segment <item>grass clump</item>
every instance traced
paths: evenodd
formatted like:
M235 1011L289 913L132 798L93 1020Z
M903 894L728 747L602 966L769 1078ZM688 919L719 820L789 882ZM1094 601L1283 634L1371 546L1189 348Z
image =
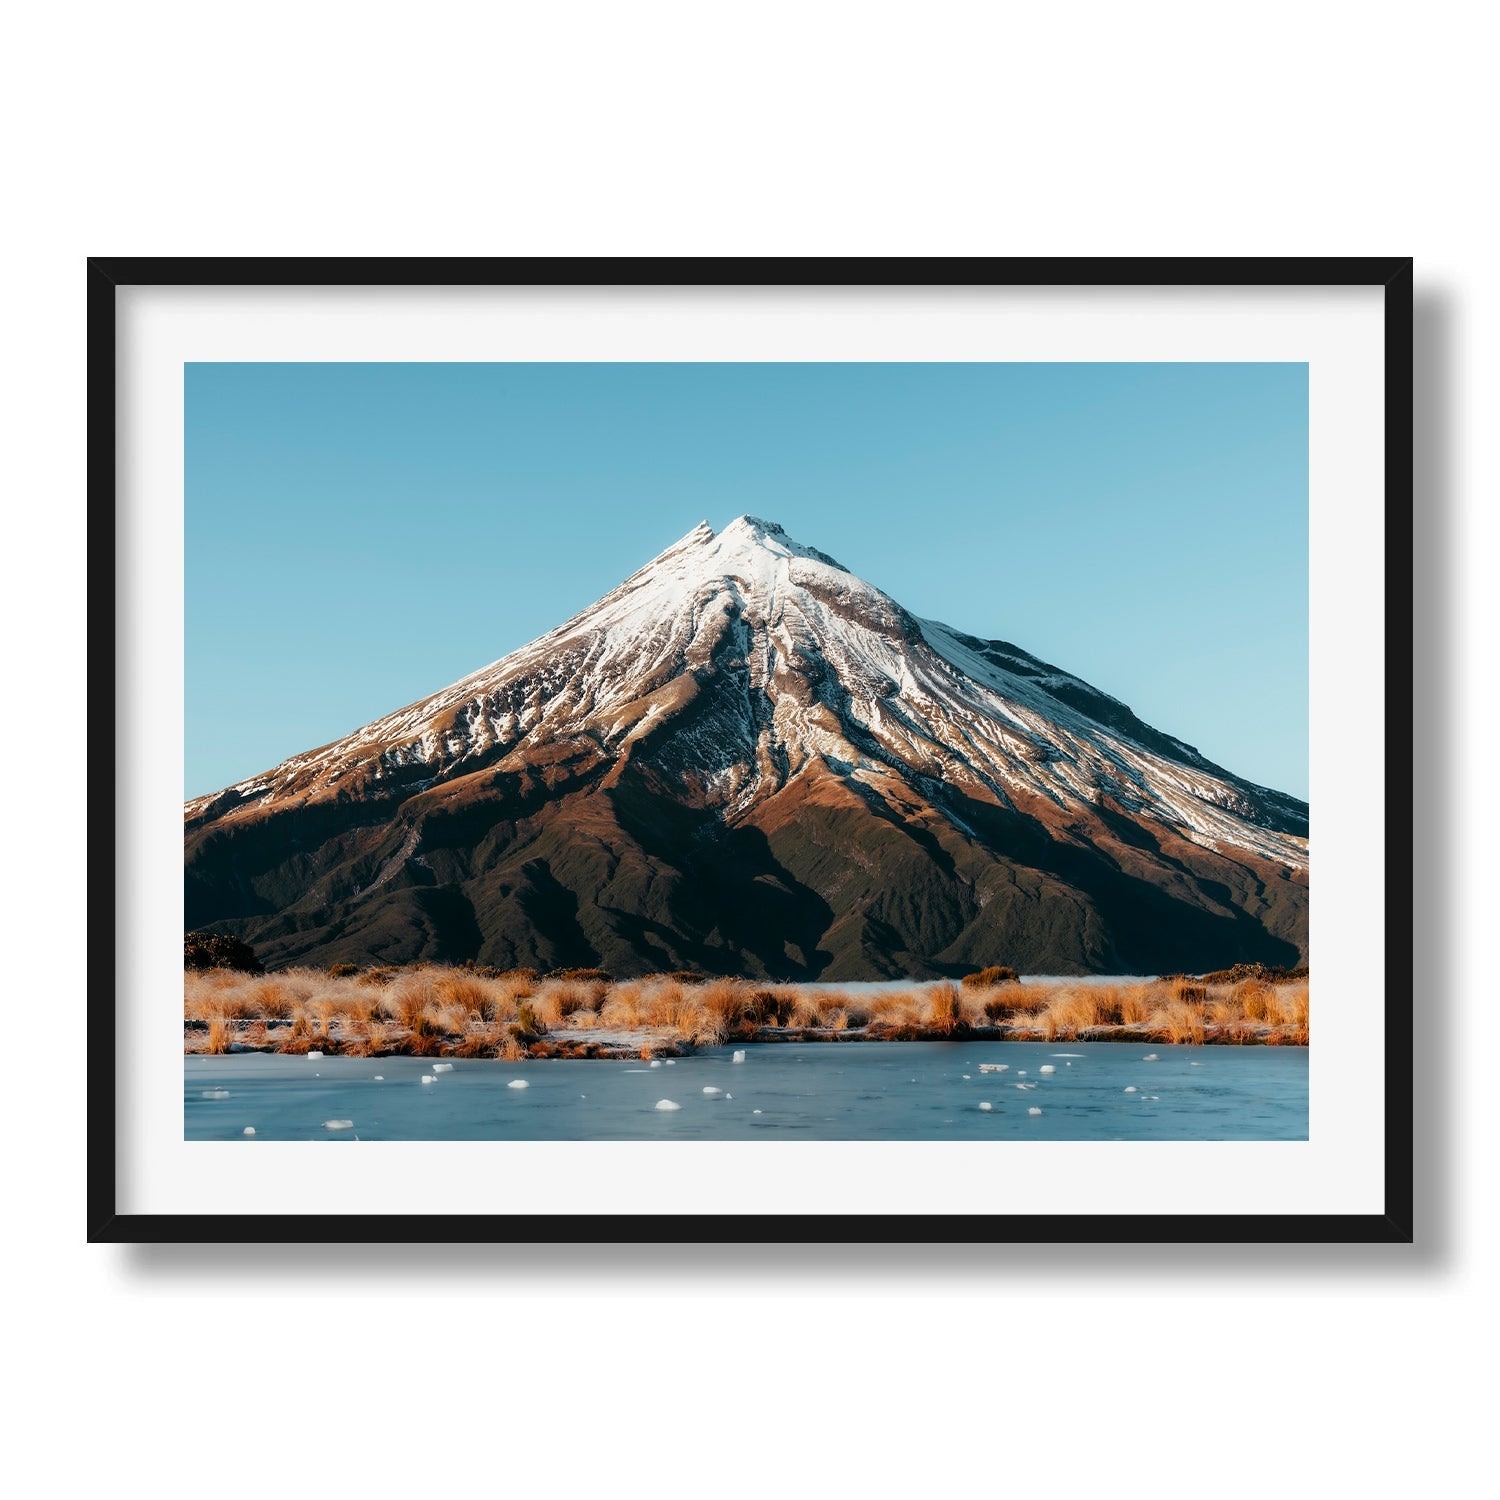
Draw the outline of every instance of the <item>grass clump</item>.
M1004 966L989 966L964 976L960 983L967 988L987 988L1018 981L1018 974L1014 969Z
M942 1035L950 1035L964 1023L964 1016L958 988L950 983L946 982L935 987L928 998L927 1011L927 1021L932 1030Z

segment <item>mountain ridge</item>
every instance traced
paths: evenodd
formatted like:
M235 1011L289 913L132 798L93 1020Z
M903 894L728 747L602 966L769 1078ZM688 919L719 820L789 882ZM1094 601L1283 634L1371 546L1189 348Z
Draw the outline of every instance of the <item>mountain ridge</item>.
M995 961L1072 973L1160 955L1150 970L1306 959L1307 806L1233 775L1085 682L1003 640L988 641L910 614L897 601L772 522L744 515L716 533L704 522L556 629L436 693L185 807L188 925L226 931L266 949L272 963L477 958L487 962L603 962L622 973L691 966L786 978L919 976ZM1004 920L980 918L999 899Z

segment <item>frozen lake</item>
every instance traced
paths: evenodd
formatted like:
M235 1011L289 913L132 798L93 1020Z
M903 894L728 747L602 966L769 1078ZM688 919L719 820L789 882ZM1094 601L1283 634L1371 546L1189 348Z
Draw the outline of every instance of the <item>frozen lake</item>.
M185 1058L185 1137L189 1140L551 1140L880 1140L1306 1140L1308 1131L1308 1053L1306 1048L1076 1043L858 1042L748 1045L744 1064L733 1063L734 1047L715 1048L653 1067L644 1061L534 1060L518 1063L456 1059L436 1072L430 1058L306 1058L264 1053Z

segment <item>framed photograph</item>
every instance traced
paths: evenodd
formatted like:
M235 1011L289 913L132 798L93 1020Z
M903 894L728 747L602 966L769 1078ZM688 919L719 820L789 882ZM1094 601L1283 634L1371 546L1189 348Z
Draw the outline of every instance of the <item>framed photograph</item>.
M92 681L113 673L116 761L91 784L91 867L113 870L115 944L90 953L88 1235L96 1241L1406 1241L1413 1238L1411 832L1412 263L1408 260L95 260L88 263L90 590L115 629L94 631Z

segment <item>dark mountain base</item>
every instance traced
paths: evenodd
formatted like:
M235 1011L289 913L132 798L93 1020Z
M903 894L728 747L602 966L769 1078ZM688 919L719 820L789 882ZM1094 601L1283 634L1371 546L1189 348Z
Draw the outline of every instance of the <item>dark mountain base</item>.
M613 766L577 743L555 746L546 763L522 774L482 771L401 800L350 802L207 823L187 833L187 924L248 941L267 966L477 961L503 968L603 967L619 978L672 970L779 979L865 980L956 976L996 963L1031 973L1190 973L1237 964L1293 965L1307 961L1307 875L1242 852L1220 854L1106 804L1083 816L1046 804L1007 807L936 788L925 798L905 784L882 790L827 770L808 771L736 823L688 805L660 772L636 762Z

